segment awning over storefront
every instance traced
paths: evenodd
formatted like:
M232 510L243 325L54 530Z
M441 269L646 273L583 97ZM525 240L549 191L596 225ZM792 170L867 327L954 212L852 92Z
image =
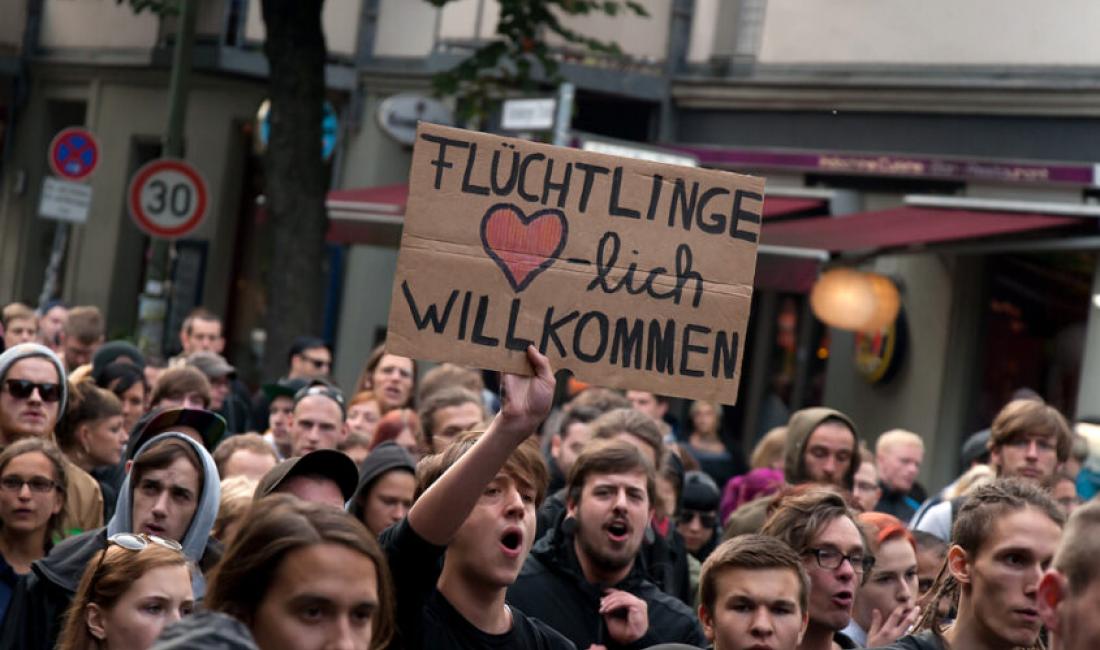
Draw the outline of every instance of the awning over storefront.
M824 250L831 252L871 251L1010 235L1077 225L1092 219L1042 214L949 209L907 206L897 208L838 217L820 217L767 223L762 226L761 243L766 246Z

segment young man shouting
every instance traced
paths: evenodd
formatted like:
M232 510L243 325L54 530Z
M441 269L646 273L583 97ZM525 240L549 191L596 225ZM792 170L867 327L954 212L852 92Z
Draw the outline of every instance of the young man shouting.
M422 494L402 521L386 530L380 538L394 575L401 576L396 582L398 626L404 648L450 649L506 648L552 650L572 648L572 644L549 627L505 603L506 588L516 579L534 539L536 507L545 495L548 471L536 444L527 440L550 410L555 382L548 360L531 346L526 353L535 373L532 377L504 375L505 403L484 434L460 438L442 454L425 460L421 478ZM442 557L442 572L437 568Z

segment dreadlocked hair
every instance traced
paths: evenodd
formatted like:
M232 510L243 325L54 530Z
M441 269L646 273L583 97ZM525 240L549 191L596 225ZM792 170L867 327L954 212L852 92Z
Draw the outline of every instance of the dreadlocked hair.
M972 560L988 542L996 520L1009 513L1030 508L1039 511L1060 527L1065 525L1065 516L1048 494L1036 484L1013 478L997 480L977 488L967 496L958 511L952 530L951 545L960 547ZM946 599L957 607L961 587L949 570L949 558L945 556L944 562L929 593L920 601L921 613L913 631L930 630L943 641L943 630L939 621L938 604ZM1035 643L1024 650L1046 649L1041 638L1037 638Z

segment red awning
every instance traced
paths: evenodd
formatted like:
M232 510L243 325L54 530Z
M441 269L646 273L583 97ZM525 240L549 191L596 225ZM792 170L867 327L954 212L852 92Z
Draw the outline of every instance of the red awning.
M838 252L873 250L1015 234L1081 224L1087 219L1042 214L944 209L909 206L839 217L810 218L763 224L761 239L763 245L817 249Z
M331 210L339 208L361 212L392 212L403 215L408 195L408 185L403 183L383 186L342 190L336 190L329 192L326 203Z
M827 202L823 199L777 196L770 196L766 194L763 205L763 218L768 219L806 214L827 213Z

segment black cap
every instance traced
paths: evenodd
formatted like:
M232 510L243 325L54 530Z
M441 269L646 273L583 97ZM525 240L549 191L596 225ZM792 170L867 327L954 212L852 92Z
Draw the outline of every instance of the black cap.
M989 463L990 453L988 446L991 437L991 429L985 429L971 435L963 444L960 455L963 471L967 469L975 462Z
M701 512L709 512L719 509L721 494L716 484L710 476L700 471L687 471L685 475L681 501L682 508L689 510Z
M118 340L105 343L97 349L92 359L92 371L94 375L110 364L115 362L130 363L140 369L144 370L146 363L145 357L137 347L127 341Z
M317 475L330 479L336 483L342 494L345 502L351 500L356 490L358 479L358 469L353 460L343 452L331 449L318 449L299 457L294 457L283 461L267 472L261 479L254 493L254 501L276 491L286 480L295 476L304 476Z
M152 411L141 418L134 427L127 445L126 458L132 459L143 444L159 433L173 430L173 427L186 426L196 429L203 438L203 445L208 451L212 451L222 439L226 430L226 422L221 416L213 412L200 409L173 408Z
M293 399L297 392L309 384L309 380L305 378L284 378L275 383L263 384L262 391L269 402L278 397L287 397Z

